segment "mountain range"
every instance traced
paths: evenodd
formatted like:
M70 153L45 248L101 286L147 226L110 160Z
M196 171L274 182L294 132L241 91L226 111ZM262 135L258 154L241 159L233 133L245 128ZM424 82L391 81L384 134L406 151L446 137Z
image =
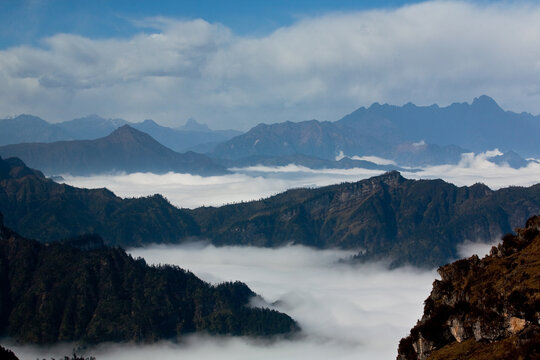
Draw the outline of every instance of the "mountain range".
M367 108L362 107L336 121L321 121L315 120L257 125L245 133L231 130L213 131L191 119L182 127L174 129L162 126L151 120L135 123L120 119L105 119L95 115L59 123L52 124L31 115L21 115L15 118L0 120L0 145L12 145L20 143L45 143L70 140L92 140L105 137L120 127L127 125L148 134L163 145L177 152L192 150L209 155L217 162L230 167L238 167L265 164L284 164L287 160L303 166L346 168L367 166L372 169L382 166L370 162L358 163L365 160L364 156L375 156L393 162L387 168L397 169L401 166L416 167L443 164L457 164L466 152L483 152L497 148L503 151L502 155L492 157L489 161L518 168L528 165L531 161L523 158L540 158L540 152L532 135L540 131L540 117L525 113L520 114L504 110L490 97L483 95L469 103L455 103L445 107L433 106L417 106L411 103L401 106L374 104ZM46 171L45 167L25 159L30 164ZM97 172L89 168L88 173Z
M164 146L147 134L133 128L128 125L123 125L105 137L94 140L83 140L61 141L49 143L25 143L0 146L0 156L7 157L19 157L31 166L38 168L50 175L56 174L89 175L105 173L124 172L130 173L139 172L165 173L170 171L203 175L215 175L228 173L225 168L204 155L192 152L180 154Z
M257 156L287 156L299 154L332 160L342 153L347 156L376 156L392 160L400 165L419 166L458 162L464 152L482 152L499 148L505 152L513 151L512 156L521 162L512 161L513 165L527 165L520 155L528 157L540 157L540 152L533 134L540 132L540 117L525 113L519 114L502 110L494 100L485 95L474 99L473 103L456 103L446 107L434 105L425 107L408 104L400 107L386 104L382 105L376 103L367 108L363 107L334 122L312 120L300 122L288 122L273 124L261 124L244 133L216 146L211 156L232 159Z
M238 282L221 284L214 286L204 282L188 271L172 266L148 266L143 259L134 259L121 249L106 247L98 236L86 236L45 245L36 241L23 238L4 226L0 215L0 334L12 338L21 343L46 344L65 342L99 343L104 342L153 342L163 339L176 339L183 335L195 332L249 336L269 336L294 332L299 329L294 320L282 313L268 309L249 307L249 301L256 295L245 284Z
M14 118L0 119L0 145L8 145L22 143L45 143L69 140L92 140L107 136L121 126L128 125L148 134L165 146L177 152L182 152L193 150L200 152L205 152L211 149L215 144L229 139L242 133L240 131L230 130L210 130L206 125L198 123L190 118L185 125L178 128L173 128L162 126L151 120L135 123L120 119L106 119L96 115L92 115L63 122L55 123L50 123L38 117L30 115L20 115Z
M197 240L208 240L217 245L245 245L277 247L293 243L320 248L338 248L363 250L354 260L359 261L391 259L391 266L406 264L429 267L443 264L458 257L457 246L467 240L487 242L513 229L533 214L540 213L540 184L526 188L511 187L493 191L483 184L460 187L438 180L407 180L396 171L354 183L346 183L312 189L294 189L266 199L217 207L203 207L191 210L175 208L160 195L142 198L121 199L106 189L87 190L57 183L44 177L39 171L30 169L16 158L0 160L0 211L5 213L5 224L26 237L49 241L91 233L99 233L107 244L129 247L155 243L174 243Z
M411 331L409 336L400 341L397 360L453 359L500 360L512 359L521 360L540 359L540 215L527 220L525 228L517 229L517 233L504 236L502 244L492 248L490 255L480 259L476 255L444 266L438 269L441 279L434 282L432 292L425 302L423 316Z

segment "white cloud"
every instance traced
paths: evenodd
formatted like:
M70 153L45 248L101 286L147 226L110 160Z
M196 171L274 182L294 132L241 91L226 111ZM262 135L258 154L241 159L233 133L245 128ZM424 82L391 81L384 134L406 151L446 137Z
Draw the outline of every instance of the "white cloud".
M423 301L429 294L432 282L436 276L435 271L422 271L406 268L387 270L374 264L361 266L337 265L335 261L348 253L334 250L320 251L298 246L275 249L267 249L243 247L222 247L157 246L130 250L134 256L141 256L151 263L172 263L189 269L202 278L214 283L233 280L242 280L268 302L281 301L277 308L290 314L302 326L304 337L270 343L242 338L224 338L193 336L178 345L163 343L150 346L106 346L88 352L101 360L118 359L215 359L372 359L384 359L395 358L399 339L407 334L422 313ZM13 348L25 358L65 355L65 353L48 349Z
M384 173L384 171L358 168L348 169L312 169L296 165L290 164L286 166L270 167L263 165L232 169L236 172L232 175L204 177L188 174L169 173L161 175L149 173L106 175L87 177L76 177L64 175L65 183L75 186L89 188L101 188L106 187L121 197L147 196L158 193L163 195L173 204L179 207L190 208L201 206L215 206L244 201L256 200L274 195L292 188L325 186L343 182L354 182ZM416 179L441 179L459 186L468 186L478 183L483 183L493 189L511 186L530 186L540 182L540 163L531 163L526 167L515 169L505 165L497 165L488 160L500 153L497 149L478 154L470 153L463 154L460 164L431 166L415 171L403 171L402 175L407 178Z
M451 165L443 165L427 167L418 172L404 172L403 175L409 178L420 179L434 179L439 178L459 186L468 186L478 183L483 183L493 189L497 189L510 186L530 186L540 182L540 163L531 162L527 167L516 169L512 168L507 165L498 165L489 161L490 158L502 154L496 149L479 154L469 153L463 154L459 164Z
M457 1L434 1L388 10L374 10L351 13L337 13L305 18L263 37L240 37L222 25L209 23L201 19L184 21L162 18L148 19L158 30L154 33L141 33L127 39L91 39L69 34L60 34L44 39L40 48L25 46L0 51L0 107L5 115L24 112L37 114L52 121L63 120L89 113L138 120L153 118L166 124L179 124L192 116L216 127L250 127L257 123L314 118L331 121L356 108L376 101L400 104L411 101L418 104L464 102L484 93L492 96L506 108L539 112L540 44L537 39L540 28L540 5L526 2L483 5Z
M501 242L500 237L488 243L484 242L471 241L469 240L457 245L458 255L462 258L466 258L476 254L479 258L483 258L484 256L488 255L492 247L495 246Z

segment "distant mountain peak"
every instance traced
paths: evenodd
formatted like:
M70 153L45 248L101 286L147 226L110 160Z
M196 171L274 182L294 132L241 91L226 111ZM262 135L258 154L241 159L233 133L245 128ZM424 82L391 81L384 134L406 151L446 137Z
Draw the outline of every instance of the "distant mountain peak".
M201 123L197 122L194 118L189 118L187 121L183 126L179 127L179 130L188 131L210 132L211 130L208 126L208 125Z
M145 119L143 122L143 124L151 125L155 126L159 126L159 124L157 124L154 120L150 119Z
M131 126L126 124L117 128L117 129L113 131L110 135L104 138L113 139L125 139L123 140L130 139L150 139L155 141L150 135Z
M486 95L482 95L473 99L472 106L475 108L482 109L480 110L494 109L499 111L503 111L494 99Z

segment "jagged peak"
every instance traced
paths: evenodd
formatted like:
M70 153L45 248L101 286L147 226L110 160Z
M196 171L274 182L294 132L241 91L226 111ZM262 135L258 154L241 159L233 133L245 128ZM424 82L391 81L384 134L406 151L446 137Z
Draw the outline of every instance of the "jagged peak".
M141 123L143 124L155 126L159 126L160 125L153 120L151 119L146 119Z
M189 118L183 126L179 127L180 130L187 131L196 131L207 132L211 131L207 124L201 123L197 121L193 118Z
M474 98L472 103L471 106L485 110L486 109L493 109L503 111L494 99L486 95L481 95L481 96Z
M405 180L405 179L398 170L392 170L380 175L373 178L375 178L383 180L398 180L400 181Z

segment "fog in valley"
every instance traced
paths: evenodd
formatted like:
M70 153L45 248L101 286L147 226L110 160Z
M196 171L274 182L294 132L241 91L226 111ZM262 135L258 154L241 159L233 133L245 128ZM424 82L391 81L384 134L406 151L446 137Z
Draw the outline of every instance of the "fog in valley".
M364 179L384 173L383 171L358 168L350 169L312 169L292 164L285 166L277 167L255 166L247 168L235 169L231 175L204 177L188 174L169 173L160 175L148 173L143 173L108 175L100 175L89 177L75 177L63 174L66 183L77 187L94 188L106 187L121 197L135 197L151 195L158 193L163 195L174 205L185 208L193 208L201 206L216 206L268 197L292 188L322 186L344 182L351 182ZM497 151L477 154L464 154L459 164L433 166L401 172L404 177L412 179L441 179L459 186L468 186L478 183L483 183L493 189L510 186L530 186L540 181L540 163L531 163L526 167L516 169L503 165L497 165L490 161L490 157L497 155ZM386 159L379 159L381 163Z
M203 336L190 336L179 344L163 343L145 346L107 345L89 351L88 355L96 356L99 360L114 359L290 359L395 359L399 339L406 335L422 313L424 300L429 294L432 282L436 277L435 271L422 271L411 268L388 270L381 264L355 266L340 264L336 262L351 253L337 250L316 250L299 246L294 246L272 249L245 247L217 247L192 244L180 246L156 246L132 249L128 251L135 257L142 257L152 264L175 264L190 270L203 279L212 283L237 280L242 281L263 298L255 301L253 306L276 303L274 308L287 313L299 322L302 332L298 337L271 342L244 338L230 338ZM22 359L62 355L62 349L15 348ZM64 347L64 354L72 349Z
M154 358L159 359L280 359L304 358L319 359L394 359L400 338L405 337L422 313L424 303L437 276L435 269L423 270L409 267L388 270L384 263L357 265L341 264L339 260L355 253L341 250L317 250L301 246L290 246L274 249L247 247L217 247L203 243L192 243L174 246L153 246L129 249L133 257L143 257L149 264L174 264L191 271L204 280L214 284L226 281L243 281L261 297L254 300L252 306L267 306L286 313L298 321L303 331L293 338L268 340L197 335L186 336L177 343L165 342L149 345L107 344L86 350L86 355L96 356L99 360L136 359ZM140 173L83 177L64 176L66 183L81 187L107 187L121 197L141 196L161 193L176 206L192 208L203 205L218 205L267 197L290 188L322 186L347 181L356 181L383 173L379 171L360 169L339 170L335 169L315 170L293 165L282 167L256 167L237 169L231 175L208 177L171 173L161 175ZM537 182L540 177L540 165L535 163L517 170L489 162L489 154L465 154L460 164L427 167L418 171L401 172L407 178L422 179L441 178L460 186L482 182L494 189L511 185L527 186ZM23 359L59 357L72 353L73 345L69 344L47 348L14 345L7 343ZM493 244L466 242L458 248L462 256L485 255Z

